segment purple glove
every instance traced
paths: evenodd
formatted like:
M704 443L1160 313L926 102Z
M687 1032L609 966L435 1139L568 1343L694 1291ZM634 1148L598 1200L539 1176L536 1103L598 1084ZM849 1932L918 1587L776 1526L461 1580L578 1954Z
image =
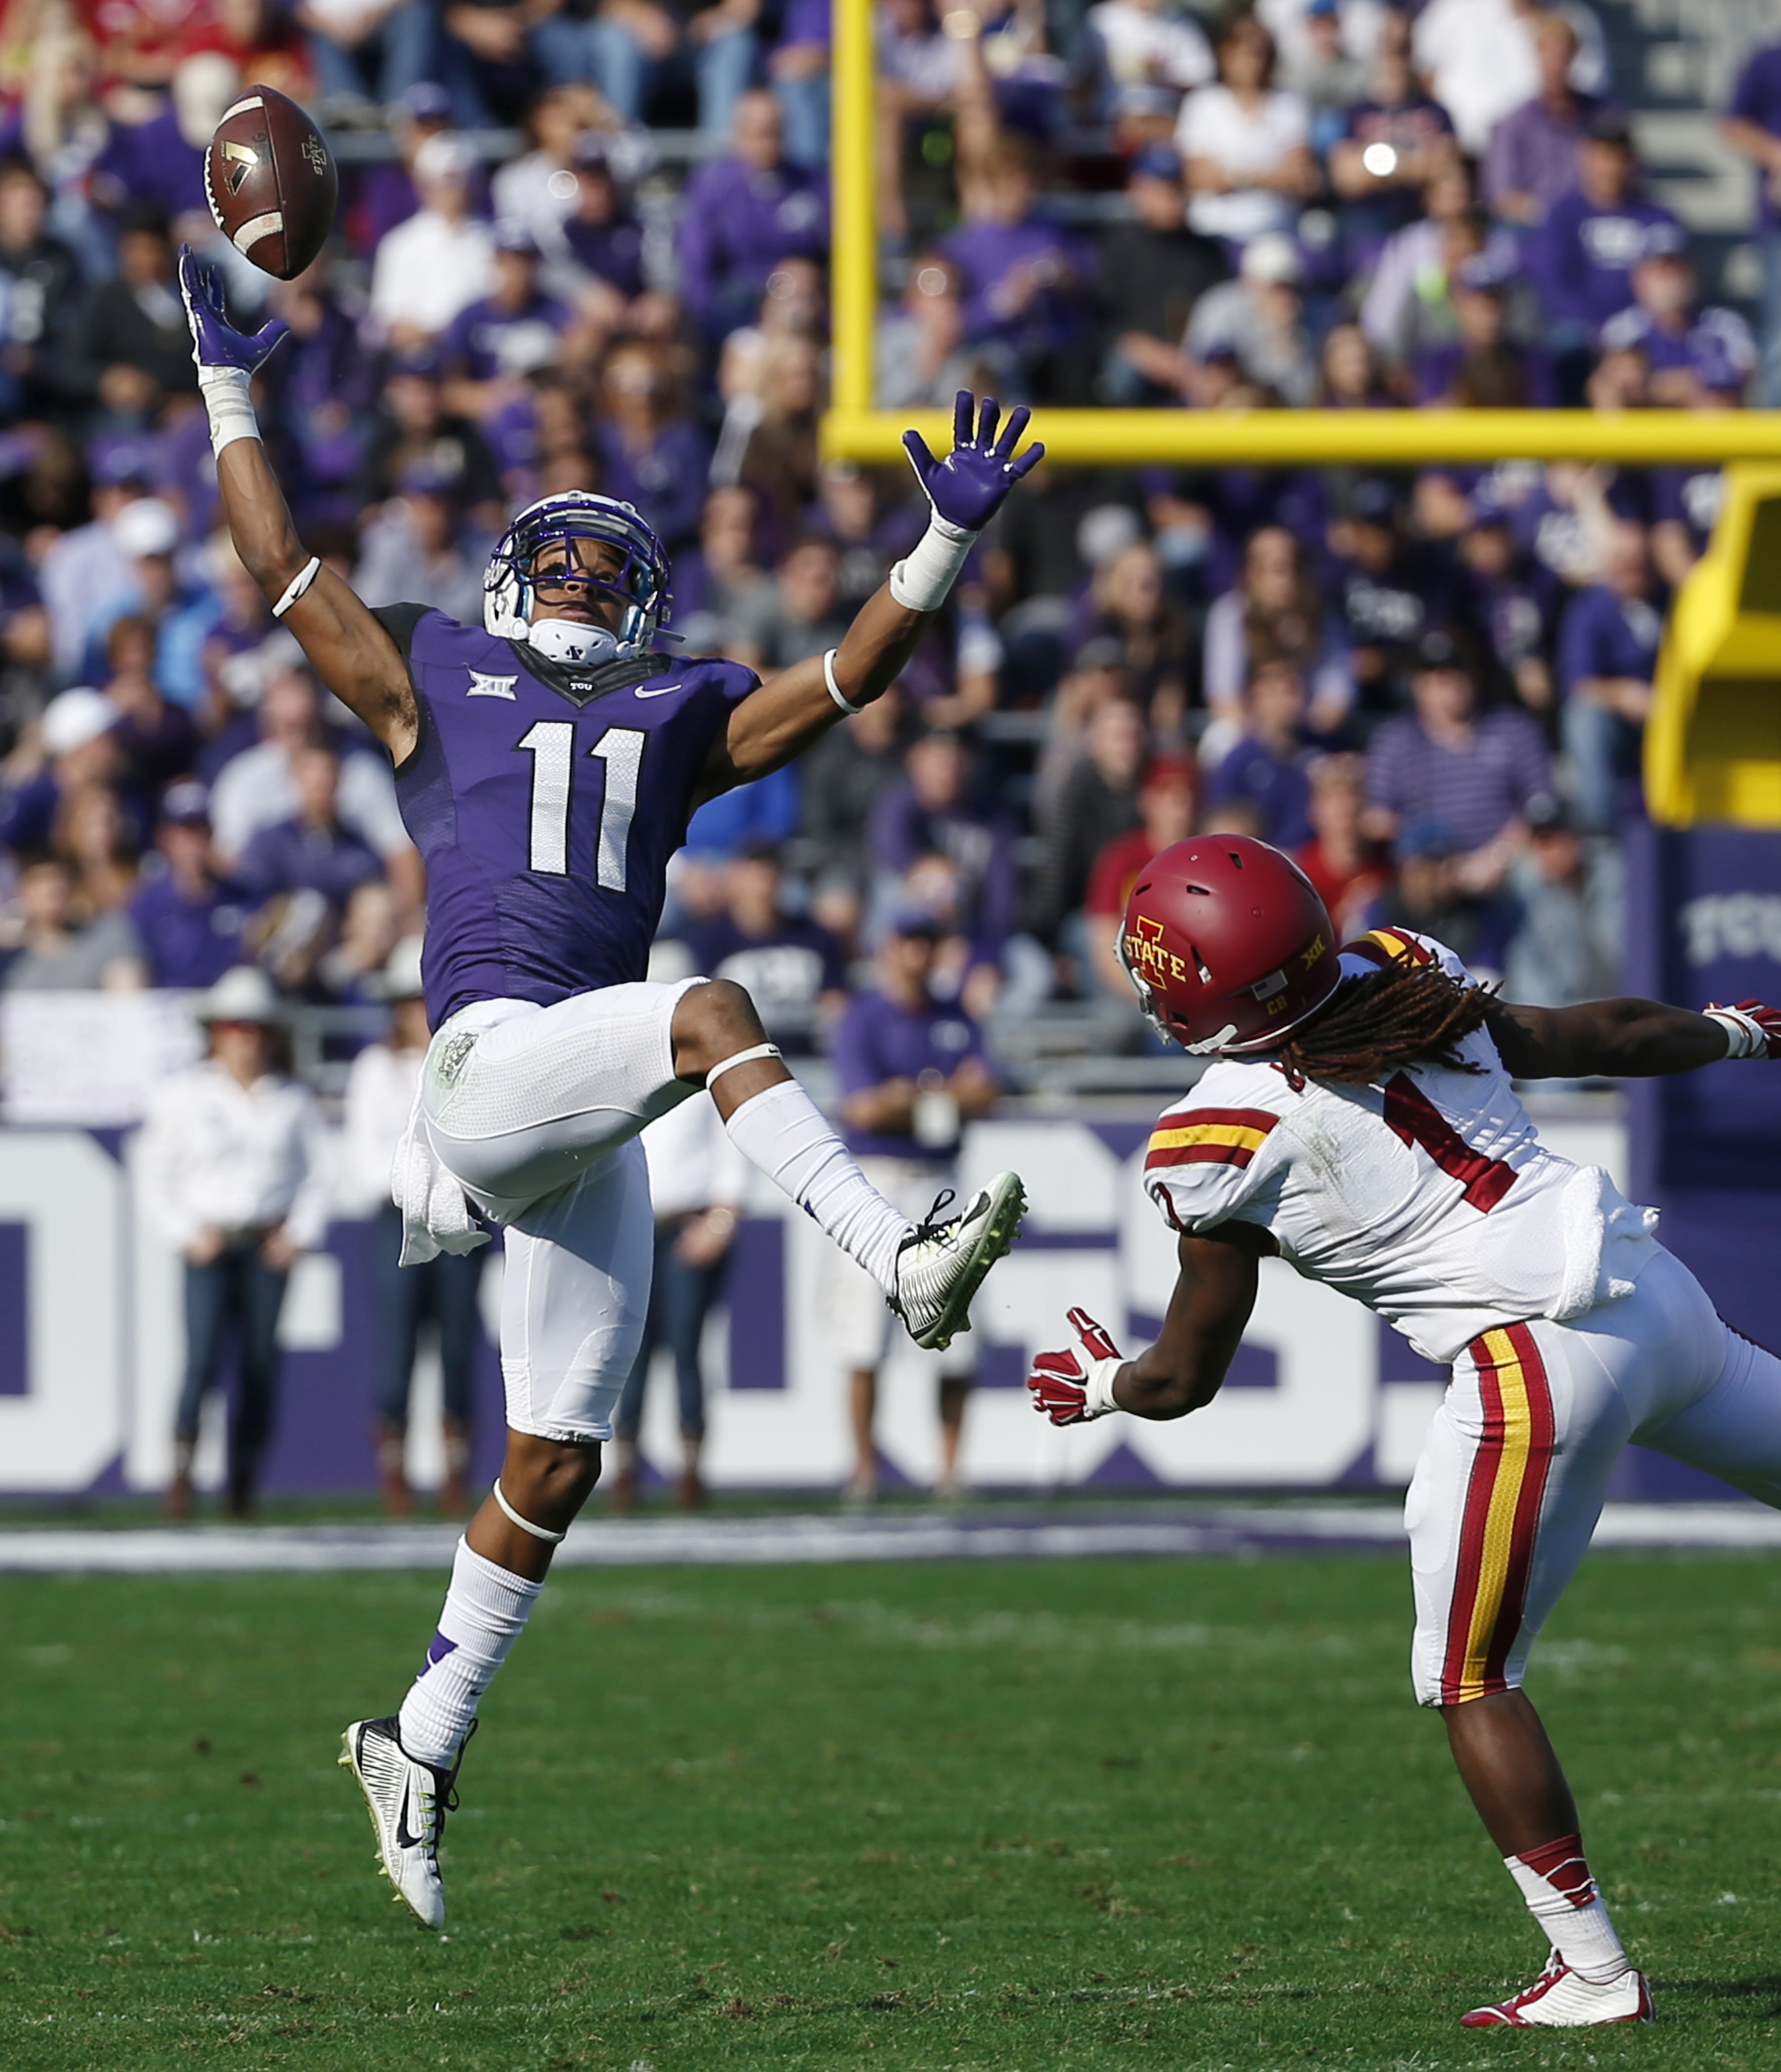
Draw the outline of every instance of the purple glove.
M241 334L230 325L225 311L222 278L216 266L200 262L188 245L181 245L177 263L180 292L193 342L193 356L199 369L232 368L251 374L259 368L288 331L288 324L275 317L253 335Z
M1015 458L1013 451L1030 417L1024 405L1014 409L999 439L996 436L1001 407L994 397L984 398L975 434L973 430L973 396L960 390L955 399L954 447L944 461L936 461L919 431L905 432L902 442L936 516L952 526L972 533L981 531L999 508L1013 485L1044 455L1044 446L1036 442Z

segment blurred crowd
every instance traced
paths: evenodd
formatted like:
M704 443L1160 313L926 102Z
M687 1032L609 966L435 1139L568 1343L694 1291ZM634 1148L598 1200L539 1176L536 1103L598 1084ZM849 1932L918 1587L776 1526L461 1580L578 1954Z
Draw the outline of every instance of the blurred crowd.
M487 553L513 508L545 492L596 488L636 504L670 550L678 634L771 673L831 646L926 515L907 475L822 463L816 430L828 376L829 23L823 0L10 0L0 68L0 989L204 985L251 963L290 1001L371 1002L394 946L423 925L426 888L380 755L318 687L220 530L214 475L173 273L182 239L223 264L238 314L290 324L259 394L261 424L306 540L375 604L413 599L476 619ZM673 879L666 959L747 982L776 1037L816 1049L902 915L929 917L932 990L996 1035L1054 1001L1099 1002L1096 1042L1146 1045L1114 953L1117 914L1146 856L1195 828L1252 831L1297 853L1348 931L1389 919L1440 933L1521 998L1558 1003L1612 986L1619 948L1619 834L1639 809L1638 754L1666 602L1705 546L1720 491L1712 471L1528 465L1413 471L1040 467L1014 494L899 686L792 769L702 809ZM1781 308L1781 46L1751 58L1725 134L1760 170L1760 248L1776 277L1763 334L1704 290L1683 225L1649 191L1591 8L1507 0L1266 0L1234 10L1147 0L876 0L880 405L940 407L964 384L1028 403L1212 411L1289 405L1736 409L1769 395ZM316 108L342 146L343 208L327 254L288 286L254 273L213 230L203 198L201 146L244 81L279 84Z

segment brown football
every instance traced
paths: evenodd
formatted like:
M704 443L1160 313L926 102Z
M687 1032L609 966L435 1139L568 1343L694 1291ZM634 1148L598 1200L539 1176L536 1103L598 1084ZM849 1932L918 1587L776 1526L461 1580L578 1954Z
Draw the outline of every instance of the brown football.
M227 109L213 134L204 162L206 191L213 219L238 250L257 267L282 281L294 278L317 258L333 226L338 199L338 173L331 153L311 116L297 102L269 86L251 85Z

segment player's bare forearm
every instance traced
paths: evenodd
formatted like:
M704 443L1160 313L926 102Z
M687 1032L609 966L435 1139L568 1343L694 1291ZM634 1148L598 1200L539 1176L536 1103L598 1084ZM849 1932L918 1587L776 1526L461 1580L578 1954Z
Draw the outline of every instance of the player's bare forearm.
M737 706L706 770L704 797L762 777L794 760L844 717L829 689L820 655L792 665ZM862 607L834 655L835 682L850 705L862 706L881 697L902 672L933 616L899 606L886 584Z
M1113 1394L1121 1409L1156 1421L1177 1419L1211 1402L1221 1386L1253 1308L1257 1284L1257 1262L1269 1244L1265 1232L1234 1224L1207 1236L1184 1235L1179 1243L1178 1279L1162 1332L1154 1344L1125 1365L1114 1382Z
M283 623L298 641L323 683L376 734L398 763L412 750L417 736L417 713L406 666L394 641L348 584L326 567L285 614ZM218 482L231 534L245 566L269 602L277 602L310 561L260 440L244 438L229 443L217 460Z
M1623 997L1555 1010L1501 1002L1493 1007L1487 1024L1506 1068L1516 1079L1660 1076L1684 1073L1723 1059L1728 1055L1727 1030L1706 1015L1647 1000Z

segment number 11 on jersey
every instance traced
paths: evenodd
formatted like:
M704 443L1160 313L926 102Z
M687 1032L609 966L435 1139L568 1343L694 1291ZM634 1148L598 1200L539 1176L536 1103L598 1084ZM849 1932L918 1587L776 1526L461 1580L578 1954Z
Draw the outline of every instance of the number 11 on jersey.
M529 867L533 872L567 876L570 800L575 761L575 724L567 721L541 721L534 724L516 746L533 757L529 823ZM605 731L585 752L605 764L605 775L599 820L596 881L600 888L623 894L627 889L627 852L635 808L645 734L639 730L614 727Z

